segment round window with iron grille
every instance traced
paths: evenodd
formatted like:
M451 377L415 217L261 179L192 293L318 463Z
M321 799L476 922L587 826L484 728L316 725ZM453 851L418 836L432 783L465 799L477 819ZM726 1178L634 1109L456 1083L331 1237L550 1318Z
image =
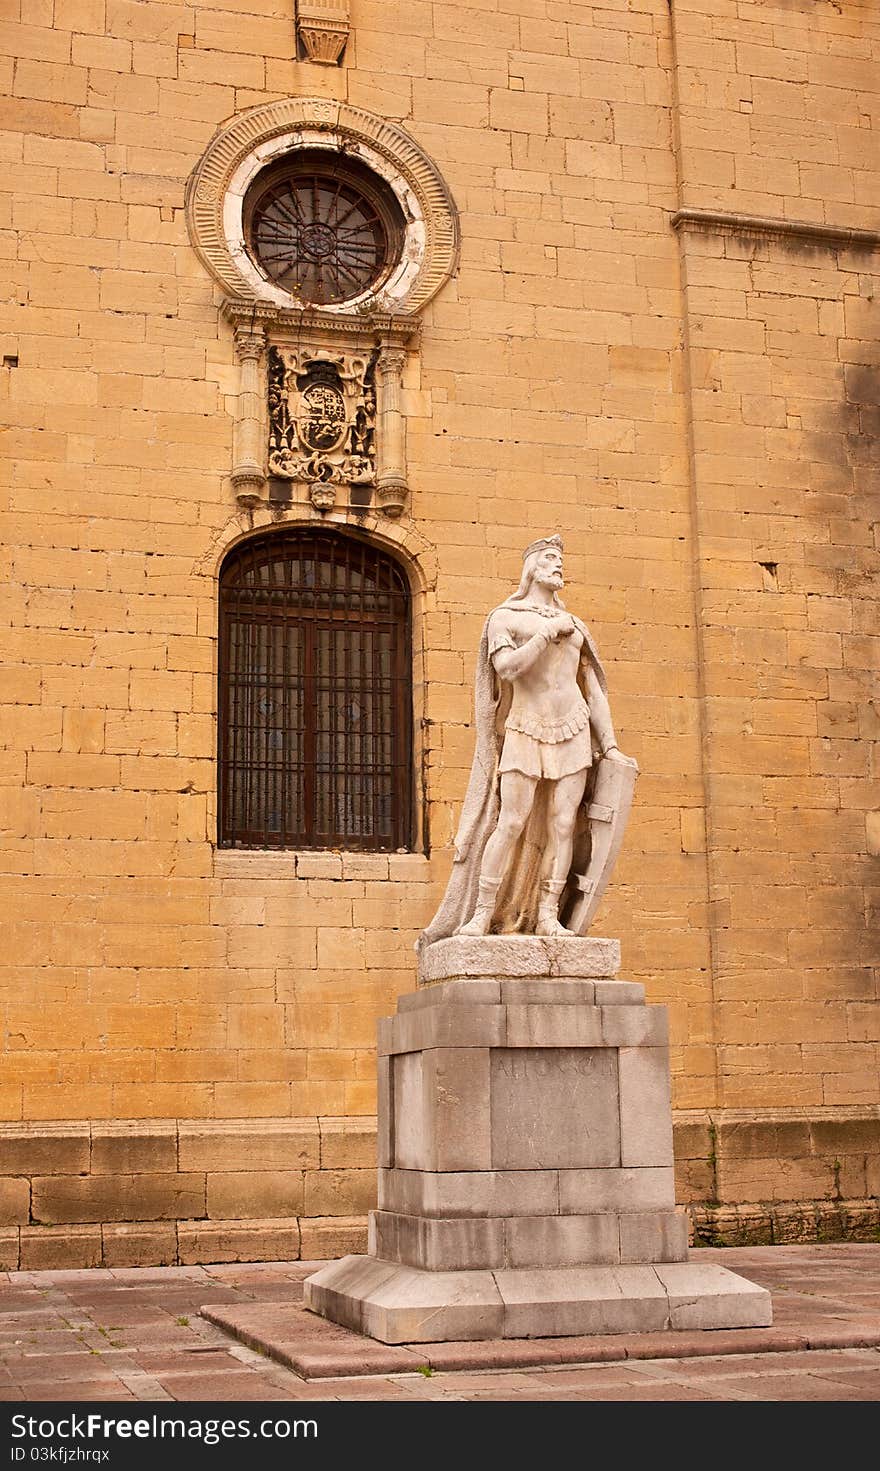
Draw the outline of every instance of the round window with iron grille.
M250 256L262 273L299 301L317 306L343 303L377 290L399 261L406 225L399 203L387 183L356 160L321 149L305 149L259 174L249 189L244 204L245 235Z

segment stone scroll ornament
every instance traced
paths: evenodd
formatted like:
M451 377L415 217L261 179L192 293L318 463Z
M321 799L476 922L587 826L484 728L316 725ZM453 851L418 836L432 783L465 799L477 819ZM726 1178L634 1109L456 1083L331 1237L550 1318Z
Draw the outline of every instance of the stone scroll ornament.
M419 948L449 936L519 933L560 937L586 934L605 890L622 843L638 773L637 761L623 755L617 746L601 661L587 625L566 611L559 592L563 585L563 543L558 534L532 542L524 552L520 587L487 617L479 648L475 684L476 748L457 835L452 873L440 909L419 938Z
M315 349L290 349L273 346L269 350L268 378L269 434L269 474L307 483L311 501L320 509L330 509L335 502L337 485L374 485L376 480L376 419L375 354Z

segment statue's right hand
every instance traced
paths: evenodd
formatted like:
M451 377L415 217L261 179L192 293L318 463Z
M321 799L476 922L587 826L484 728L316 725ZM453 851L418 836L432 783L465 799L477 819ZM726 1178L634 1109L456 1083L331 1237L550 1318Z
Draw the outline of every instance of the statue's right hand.
M575 630L575 626L570 614L566 613L560 613L548 621L552 639L556 641L571 636Z

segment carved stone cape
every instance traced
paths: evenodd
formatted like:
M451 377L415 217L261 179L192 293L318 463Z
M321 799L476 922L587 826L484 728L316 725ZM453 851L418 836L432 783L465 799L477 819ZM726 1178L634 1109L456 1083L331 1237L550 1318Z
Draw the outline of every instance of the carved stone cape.
M419 937L418 948L455 934L472 916L476 905L480 866L485 845L497 825L500 804L498 768L504 736L504 726L512 698L512 684L497 677L488 652L489 615L482 631L475 676L475 753L455 844L455 858L447 889L436 915ZM535 932L542 862L547 843L549 782L538 783L533 807L498 894L493 932ZM571 876L586 874L592 849L590 809L597 774L605 764L597 761L601 754L594 742L593 763L577 818ZM586 625L575 616L573 620L584 638L577 680L587 704L586 661L590 662L603 691L607 693L607 681L596 646ZM574 877L560 907L561 922L582 895ZM500 606L515 610L523 605L515 596Z

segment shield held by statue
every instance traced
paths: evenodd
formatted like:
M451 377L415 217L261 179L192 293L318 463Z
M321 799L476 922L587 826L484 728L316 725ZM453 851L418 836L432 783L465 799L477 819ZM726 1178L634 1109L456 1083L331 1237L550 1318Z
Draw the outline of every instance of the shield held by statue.
M607 886L622 844L640 769L635 759L619 757L615 759L600 759L595 769L595 777L586 815L587 820L576 841L570 878L560 908L560 921L575 935L586 934Z

